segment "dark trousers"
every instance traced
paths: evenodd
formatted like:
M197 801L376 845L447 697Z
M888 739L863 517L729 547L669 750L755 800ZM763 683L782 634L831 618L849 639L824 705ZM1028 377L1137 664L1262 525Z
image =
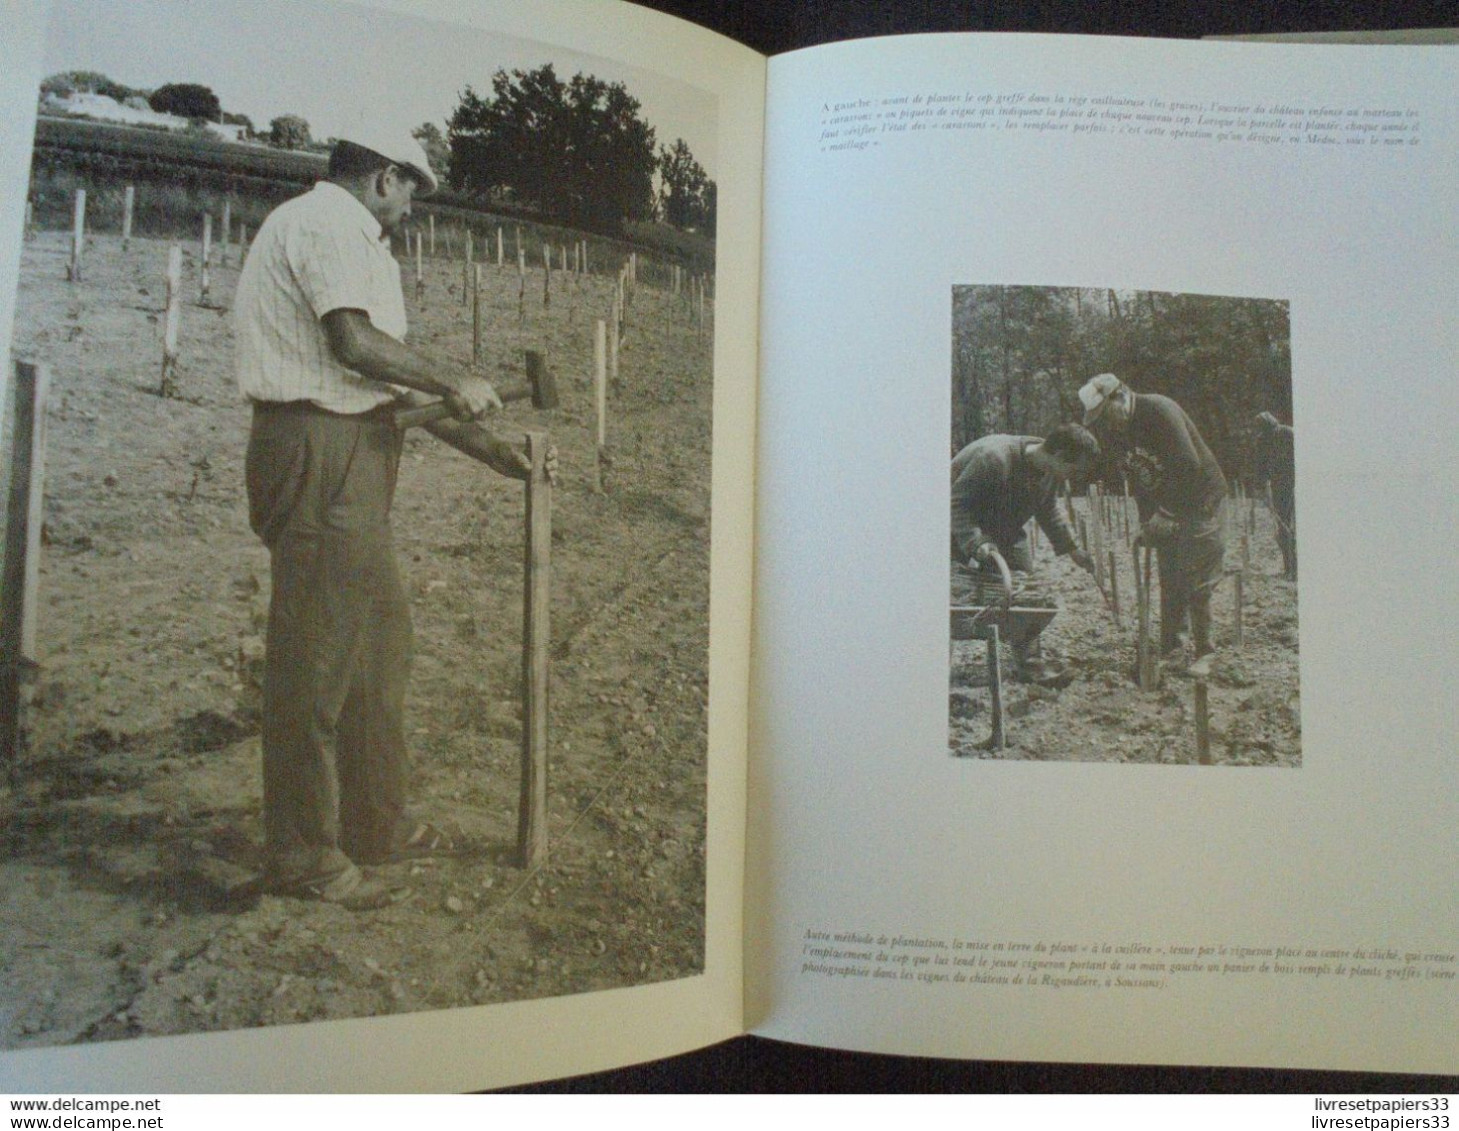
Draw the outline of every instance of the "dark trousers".
M1177 647L1180 633L1190 629L1197 657L1212 649L1210 599L1224 572L1224 535L1218 505L1198 518L1182 523L1172 543L1159 547L1158 560L1161 594L1161 649L1167 652Z
M266 853L272 871L295 875L326 874L346 865L340 854L364 863L384 856L404 814L408 768L402 718L412 656L412 632L407 598L396 565L389 518L399 463L401 436L387 416L336 416L304 405L256 406L245 466L252 527L271 552L272 591L267 632L262 735Z
M1297 579L1297 553L1295 533L1296 520L1294 494L1291 488L1280 489L1274 486L1271 495L1272 510L1276 526L1276 538L1282 554L1284 576L1292 581Z

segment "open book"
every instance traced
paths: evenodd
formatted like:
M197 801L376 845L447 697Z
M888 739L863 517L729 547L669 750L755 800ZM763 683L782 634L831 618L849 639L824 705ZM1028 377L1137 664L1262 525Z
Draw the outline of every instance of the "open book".
M466 1090L578 1073L669 1055L745 1033L847 1049L962 1058L1459 1072L1453 670L1454 389L1459 57L1442 48L1313 47L1012 36L936 36L850 42L771 58L628 4L419 3L223 7L197 26L144 6L73 4L21 12L5 38L0 324L65 390L51 404L44 618L24 752L4 804L12 842L0 1078L4 1091ZM409 439L401 489L422 533L399 536L414 581L421 789L486 846L476 857L428 861L399 878L414 895L364 916L270 896L246 907L200 906L176 878L223 851L221 830L257 832L253 736L234 727L254 655L240 648L225 680L186 666L220 639L228 656L268 574L236 490L247 415L229 399L226 359L180 354L181 399L138 402L135 379L81 380L116 363L121 321L156 314L163 272L136 267L99 220L55 325L36 314L66 268L68 224L23 237L39 86L52 73L117 68L116 44L157 32L118 83L240 83L238 57L286 91L251 114L321 116L402 90L461 90L543 64L623 84L665 146L682 137L716 185L712 281L674 270L691 254L627 242L589 248L588 259L637 272L597 485L590 390L591 324L610 289L554 234L544 262L511 247L525 214L438 212L411 333L471 340L462 231L497 286L505 357L546 345L570 401L560 415L507 417L551 434L565 455L553 549L554 655L546 866L524 872L505 857L515 813L514 612L448 604L514 554L516 493L421 438ZM1002 748L983 748L997 662L949 627L948 458L983 433L1039 435L1081 414L1080 387L1103 371L1185 404L1232 484L1208 698L1174 667L1148 691L1132 681L1131 503L1116 473L1067 501L1112 570L1096 580L1035 544L1032 574L1059 608L1043 636L1067 680L1005 687ZM1296 429L1301 583L1281 579L1271 511L1250 466L1249 419L1265 409ZM147 584L165 584L197 620L199 643L168 670L157 620L176 605L136 603ZM155 750L165 695L191 703L191 747ZM231 558L173 581L160 548L190 540ZM97 511L146 493L166 501L135 531ZM128 453L156 431L179 446L134 481ZM479 650L489 671L457 674L449 642ZM401 269L421 272L424 207ZM98 966L93 927L110 916L115 930ZM1251 605L1237 644L1236 575ZM106 428L111 408L132 413L131 434ZM1182 384L1154 363L1182 350ZM97 293L110 270L128 297ZM110 657L90 641L133 640Z

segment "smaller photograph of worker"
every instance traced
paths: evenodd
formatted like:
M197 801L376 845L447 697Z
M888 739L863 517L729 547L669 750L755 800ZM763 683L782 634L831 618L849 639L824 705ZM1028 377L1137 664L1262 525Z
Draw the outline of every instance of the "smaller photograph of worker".
M1300 767L1298 575L1289 303L1274 299L1072 287L959 285L951 293L949 753L967 759Z

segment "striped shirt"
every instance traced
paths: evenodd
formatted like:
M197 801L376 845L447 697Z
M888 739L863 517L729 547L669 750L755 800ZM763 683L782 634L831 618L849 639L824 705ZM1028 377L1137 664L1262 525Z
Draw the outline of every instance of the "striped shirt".
M408 329L399 269L379 224L362 203L338 185L322 180L309 192L276 208L258 230L240 275L233 311L236 339L235 370L241 394L254 402L309 401L336 413L363 413L391 399L391 387L344 368L332 356L320 319L338 309L361 309L377 329L400 340Z

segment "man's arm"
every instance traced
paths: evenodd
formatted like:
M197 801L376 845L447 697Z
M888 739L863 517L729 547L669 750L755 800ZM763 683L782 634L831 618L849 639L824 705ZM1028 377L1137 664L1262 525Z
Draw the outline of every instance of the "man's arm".
M1078 549L1075 533L1058 502L1058 489L1050 488L1039 492L1034 516L1039 526L1044 532L1057 555L1075 555Z
M475 422L465 422L447 418L424 425L426 430L439 439L474 459L484 463L502 475L525 481L530 478L531 464L524 445L515 445ZM554 447L549 449L547 472L550 480L555 480L556 464L556 452Z
M321 321L331 353L339 364L368 378L445 398L460 418L470 419L493 407L499 408L503 405L489 381L458 368L441 365L375 327L365 312L357 309L336 309L325 314Z

